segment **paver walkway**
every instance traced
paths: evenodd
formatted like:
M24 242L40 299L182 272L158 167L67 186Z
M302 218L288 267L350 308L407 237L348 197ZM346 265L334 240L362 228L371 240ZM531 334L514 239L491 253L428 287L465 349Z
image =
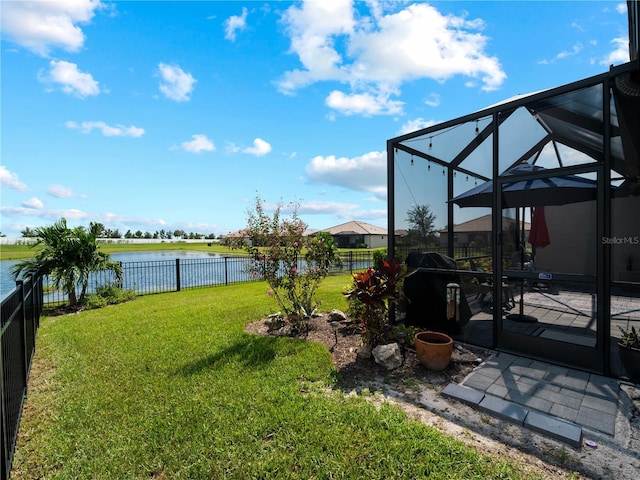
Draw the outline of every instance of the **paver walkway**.
M510 420L576 446L582 443L582 427L614 437L618 408L619 382L615 379L499 352L477 368L459 385L449 385L443 393L449 396L471 404L494 415Z

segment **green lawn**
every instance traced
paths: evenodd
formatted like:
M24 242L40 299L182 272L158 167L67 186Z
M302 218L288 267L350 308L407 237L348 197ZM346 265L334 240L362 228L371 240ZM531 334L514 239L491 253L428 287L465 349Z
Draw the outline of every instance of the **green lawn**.
M361 397L346 397L336 386L336 374L326 347L298 339L257 337L243 333L244 325L274 311L275 301L267 296L265 283L252 283L140 297L132 302L73 315L43 318L13 471L13 479L286 479L403 479L447 479L530 478L505 460L484 456L434 429L408 419L400 409L387 405L377 408ZM319 291L323 310L347 307L340 290L350 282L348 274L327 278Z
M201 243L183 243L179 242L128 244L100 244L100 250L110 254L115 253L178 250L201 251L226 255L230 255L247 254L243 249L233 249L214 243L210 246L206 240ZM0 260L10 260L28 258L33 257L40 247L33 247L26 245L2 245L0 248Z

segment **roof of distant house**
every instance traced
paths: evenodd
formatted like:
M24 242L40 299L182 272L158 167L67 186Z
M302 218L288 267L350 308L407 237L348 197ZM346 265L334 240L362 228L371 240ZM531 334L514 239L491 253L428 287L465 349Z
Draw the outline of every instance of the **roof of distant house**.
M492 231L492 215L489 214L484 216L473 219L466 222L454 225L454 233L473 232L488 232ZM503 225L512 225L515 221L515 219L508 217L503 217ZM525 222L525 230L530 230L530 222ZM448 233L447 227L438 231L440 233Z
M326 232L332 235L387 235L387 229L381 227L358 221L352 221L325 229L321 230L322 232Z

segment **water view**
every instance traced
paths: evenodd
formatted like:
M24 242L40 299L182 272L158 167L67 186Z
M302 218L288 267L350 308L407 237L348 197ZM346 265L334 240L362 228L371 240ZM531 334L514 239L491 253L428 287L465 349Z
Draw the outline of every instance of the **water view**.
M225 256L215 253L191 251L168 250L164 251L134 252L112 254L111 259L122 263L123 277L120 287L133 290L140 294L170 292L188 288L230 284L255 280L256 278L250 270L250 264L247 256ZM14 290L16 285L10 274L12 266L16 264L17 260L0 261L0 298L3 299ZM363 250L362 254L347 253L342 259L345 271L355 271L364 269L370 266L372 261L370 253ZM98 286L115 283L115 279L110 272L98 272L90 276L89 285L89 293ZM60 291L45 293L44 304L52 302L66 302L66 297ZM299 263L300 270L306 266L302 259Z
M206 252L171 250L166 251L132 252L111 254L111 258L115 261L134 265L137 272L145 267L145 263L148 270L157 262L162 262L158 265L166 264L175 265L176 259L185 260L222 259L221 255ZM4 260L0 262L0 298L4 299L15 287L16 283L11 276L11 269L19 260ZM133 281L133 285L123 285L124 288L135 288L135 283L140 283ZM124 281L128 284L127 280L125 272L125 277Z

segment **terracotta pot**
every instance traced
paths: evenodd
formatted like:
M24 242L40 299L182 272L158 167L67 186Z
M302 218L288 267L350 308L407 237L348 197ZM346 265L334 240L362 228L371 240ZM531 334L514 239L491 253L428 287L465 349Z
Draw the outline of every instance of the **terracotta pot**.
M420 332L415 335L415 347L419 361L425 368L435 371L442 371L447 367L450 361L453 350L453 339L447 335L439 332L428 331Z
M640 382L640 349L633 348L625 346L618 342L619 357L624 368L630 379L635 382Z

